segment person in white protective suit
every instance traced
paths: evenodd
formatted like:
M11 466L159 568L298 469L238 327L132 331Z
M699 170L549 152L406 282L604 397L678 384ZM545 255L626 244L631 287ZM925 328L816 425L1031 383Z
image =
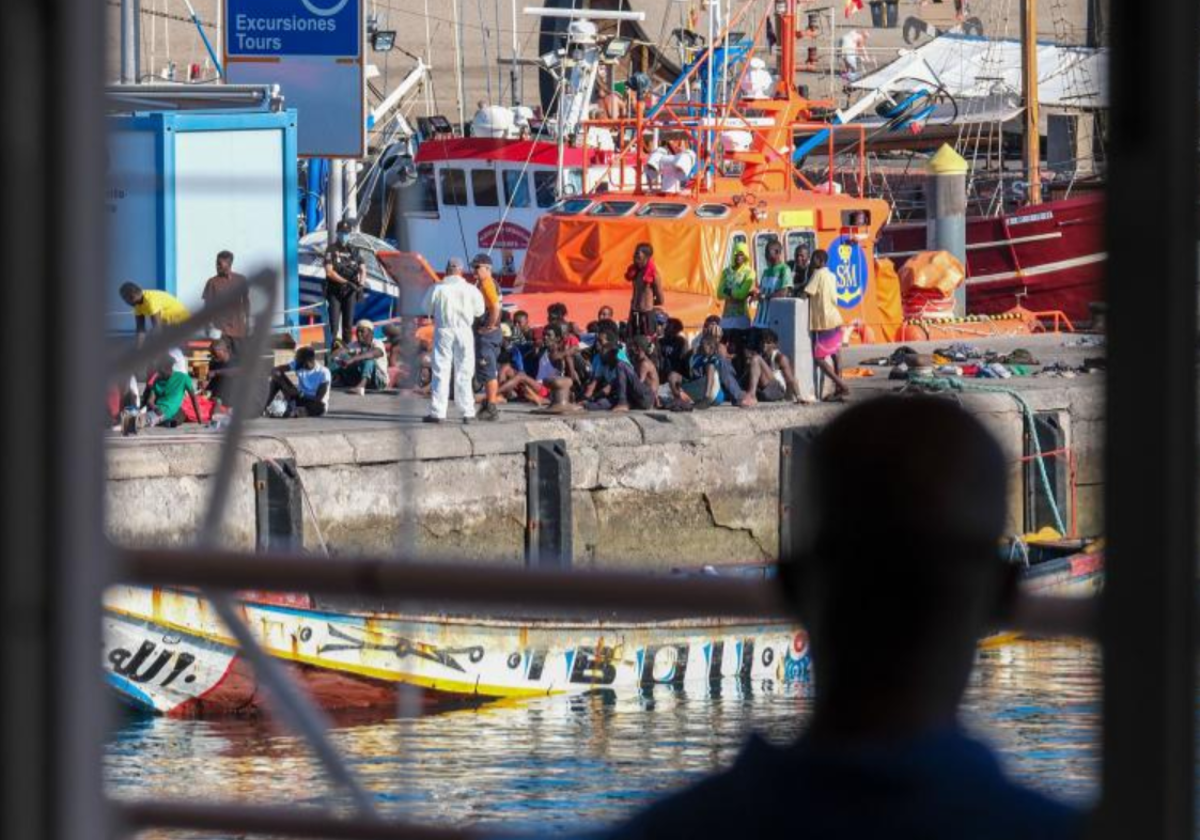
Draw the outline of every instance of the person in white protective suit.
M433 319L434 327L430 414L422 419L428 423L441 423L447 416L451 372L453 369L455 401L466 424L475 418L474 381L475 368L474 322L485 314L485 302L480 290L463 278L463 261L452 257L447 263L444 280L430 287L424 299L423 309Z
M766 63L760 58L756 57L751 59L748 72L744 75L741 84L742 96L747 99L761 99L770 98L774 84L774 79L772 75L766 68Z

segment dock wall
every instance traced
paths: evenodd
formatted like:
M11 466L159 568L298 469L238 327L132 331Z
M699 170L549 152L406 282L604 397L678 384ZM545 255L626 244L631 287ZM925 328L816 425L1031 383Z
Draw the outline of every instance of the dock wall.
M576 566L654 569L773 558L777 550L780 430L791 427L820 427L842 409L838 406L787 406L674 414L666 412L539 417L488 424L377 428L362 431L251 436L245 441L224 535L228 545L251 549L256 535L251 464L261 458L295 457L321 535L333 553L391 552L401 545L405 556L521 564L524 544L526 442L563 439L571 457ZM114 542L132 545L183 545L195 539L219 448L212 444L159 442L148 436L132 445L110 446L107 496L108 530ZM1096 535L1101 525L1103 389L1086 380L1057 387L1031 389L1024 397L1037 412L1054 412L1075 455L1079 531ZM1013 398L1000 394L970 394L962 402L994 431L1012 458L1011 530L1021 531L1023 418ZM305 546L313 551L321 544L312 516L305 512ZM872 509L872 477L862 476L862 512L868 519Z

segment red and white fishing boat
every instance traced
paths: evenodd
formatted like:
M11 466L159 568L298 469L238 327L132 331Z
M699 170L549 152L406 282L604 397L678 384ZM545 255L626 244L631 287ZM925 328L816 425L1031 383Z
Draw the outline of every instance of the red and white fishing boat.
M1091 320L1090 304L1102 299L1102 286L1106 256L1104 241L1104 195L1098 191L1069 198L1044 202L1002 215L969 217L966 226L968 310L971 314L999 314L1020 306L1036 312L1060 311L1074 322ZM879 256L889 256L898 263L927 248L925 222L907 222L884 226L879 245Z

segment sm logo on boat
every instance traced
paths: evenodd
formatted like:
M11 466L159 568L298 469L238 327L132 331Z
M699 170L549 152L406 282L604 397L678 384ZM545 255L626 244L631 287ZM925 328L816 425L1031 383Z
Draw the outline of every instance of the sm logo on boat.
M862 301L868 281L868 270L865 252L852 237L842 236L834 240L829 249L829 267L837 279L837 288L836 297L838 306L842 308L853 308Z

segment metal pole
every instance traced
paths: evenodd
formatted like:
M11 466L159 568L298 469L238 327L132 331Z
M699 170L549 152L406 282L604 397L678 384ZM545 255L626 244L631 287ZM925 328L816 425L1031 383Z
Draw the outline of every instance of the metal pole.
M1097 837L1194 838L1196 670L1195 632L1197 476L1196 420L1197 258L1196 182L1198 51L1200 39L1200 9L1195 2L1173 6L1169 26L1146 26L1144 6L1117 2L1109 6L1111 112L1107 197L1108 356L1105 459L1106 575L1101 628L1103 647L1103 794L1094 825ZM1145 287L1130 278L1155 278L1155 319L1150 330L1144 320Z
M1042 199L1040 163L1039 108L1037 46L1037 0L1021 0L1022 26L1022 92L1025 111L1024 116L1023 156L1028 186L1028 204L1033 205L1041 204Z
M123 84L137 84L140 78L140 48L139 37L140 0L121 0L120 13L120 32L121 64L120 79Z
M512 51L511 58L510 76L511 96L512 104L514 108L520 104L523 91L523 86L519 69L518 58L519 46L517 29L518 21L516 7L516 0L511 0Z
M345 197L344 206L344 218L351 220L358 227L358 175L361 164L356 160L349 160L344 162L343 167L344 193Z
M46 364L82 377L67 393L42 391L36 422L8 417L0 444L5 468L0 480L5 502L0 514L0 651L7 669L0 695L0 755L5 783L0 791L0 834L7 840L87 840L112 837L103 798L103 746L111 712L100 667L101 591L110 574L108 545L103 532L104 444L94 411L104 405L104 274L107 258L105 227L94 222L105 215L104 40L106 5L92 0L8 0L0 33L4 97L18 119L9 121L0 135L0 174L6 186L2 199L8 221L0 231L0 243L7 253L22 253L27 303L36 311L52 311L64 339L43 344ZM39 339L35 321L6 310L0 332L0 353L10 359ZM13 370L10 383L22 393L37 393L39 376ZM73 248L62 248L53 231L72 230Z
M329 170L326 187L326 229L328 233L328 243L332 244L337 225L344 217L344 181L343 176L344 168L342 159L329 159Z
M926 246L929 250L948 251L960 261L965 269L967 265L966 232L966 176L969 168L967 161L945 143L928 164L924 189L927 207ZM954 314L958 317L966 316L967 286L965 281L954 292Z
M463 0L451 0L451 5L453 16L452 28L454 33L455 65L457 92L457 101L460 131L464 137L467 132L465 117L464 59L463 52L463 36L460 4Z

